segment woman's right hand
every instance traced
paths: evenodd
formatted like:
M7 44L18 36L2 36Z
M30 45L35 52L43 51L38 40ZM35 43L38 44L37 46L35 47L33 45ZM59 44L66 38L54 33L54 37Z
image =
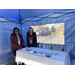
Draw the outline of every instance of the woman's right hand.
M18 50L22 48L20 47L19 47Z

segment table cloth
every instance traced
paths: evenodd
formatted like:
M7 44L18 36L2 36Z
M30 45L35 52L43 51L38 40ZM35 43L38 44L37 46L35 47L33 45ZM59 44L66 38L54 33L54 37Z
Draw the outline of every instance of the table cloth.
M70 62L70 58L68 52L64 52L60 51L52 50L40 48L32 47L28 48L30 47L25 48L21 49L16 52L16 62L19 63L17 62L22 62L28 65L70 65L71 63ZM46 56L46 54L47 54L47 55Z

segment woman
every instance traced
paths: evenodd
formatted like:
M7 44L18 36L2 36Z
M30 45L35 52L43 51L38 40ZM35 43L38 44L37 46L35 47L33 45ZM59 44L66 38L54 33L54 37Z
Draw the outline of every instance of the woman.
M17 63L15 61L16 54L16 51L22 48L23 46L23 38L21 34L20 33L19 29L16 27L13 29L13 32L10 37L11 47L12 52L13 50L14 60L15 63L13 64Z
M33 32L33 28L31 27L30 26L29 31L27 34L27 39L28 47L37 47L37 39L36 34L37 33Z

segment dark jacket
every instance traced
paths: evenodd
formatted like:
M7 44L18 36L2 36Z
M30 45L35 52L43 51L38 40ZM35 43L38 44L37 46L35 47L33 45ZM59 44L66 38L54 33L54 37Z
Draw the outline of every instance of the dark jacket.
M36 33L34 31L33 43L33 47L37 47L37 40ZM27 42L29 48L29 41L28 37L29 35L29 31L27 34Z
M18 42L18 41L17 37L12 34L11 34L10 38L11 46L11 50L18 50L19 48L20 47L22 48L23 46L23 41L24 43L22 35L20 33L19 35L21 43L21 44L19 47Z

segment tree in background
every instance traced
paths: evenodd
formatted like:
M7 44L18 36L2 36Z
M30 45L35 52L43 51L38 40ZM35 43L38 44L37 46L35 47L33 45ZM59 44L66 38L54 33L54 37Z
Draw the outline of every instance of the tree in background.
M51 27L52 32L55 32L55 26L53 24Z
M49 29L48 25L45 29L45 30L49 30Z

